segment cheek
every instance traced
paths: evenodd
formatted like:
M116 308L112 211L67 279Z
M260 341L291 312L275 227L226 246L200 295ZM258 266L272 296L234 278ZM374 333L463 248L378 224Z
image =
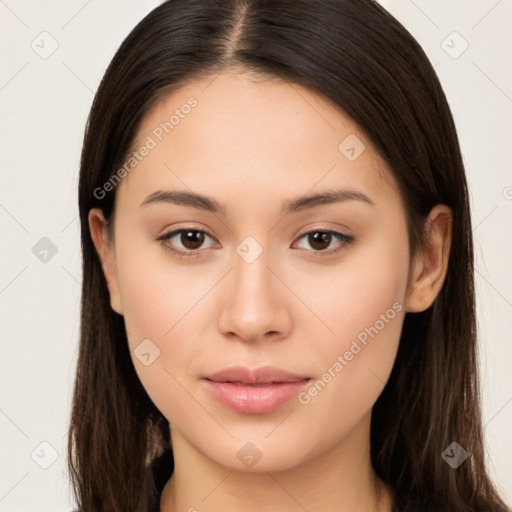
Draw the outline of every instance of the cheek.
M176 267L167 269L152 265L146 265L141 259L136 272L128 270L123 279L123 266L119 267L120 287L122 296L124 317L130 352L136 372L143 386L154 404L170 422L187 425L195 422L201 413L200 408L196 410L188 392L190 385L188 371L192 368L200 347L194 342L198 335L197 319L194 315L200 310L199 301L211 286L206 283L197 282L193 274L187 275L182 272L176 272Z
M119 231L119 249L116 261L119 286L125 321L132 342L145 338L153 338L162 342L174 336L176 332L191 324L190 319L194 314L194 309L211 285L210 280L211 274L207 274L205 278L198 278L198 272L192 266L176 265L176 259L157 242L143 238L142 234L130 234L123 225Z
M391 372L398 348L403 321L405 314L404 297L406 286L408 258L407 247L397 241L394 253L386 243L358 253L357 261L348 261L337 278L318 283L322 290L313 307L335 334L327 332L315 348L314 357L320 370L317 377L299 398L308 416L318 418L317 425L330 425L334 435L344 435L372 407L385 386Z
M198 334L198 315L200 311L201 300L211 287L211 274L205 279L198 279L197 272L191 267L180 267L172 263L172 257L154 243L149 243L134 236L122 236L129 231L121 228L115 242L118 249L116 260L117 274L130 353L137 373L144 387L155 404L161 410L173 410L169 405L170 400L177 411L180 409L179 401L186 398L180 385L184 383L181 374L176 373L175 368L185 371L193 361L198 349L194 341Z
M407 245L400 239L395 240L395 249L386 237L377 238L374 242L347 254L336 267L318 267L312 271L302 271L301 279L296 279L295 290L299 296L306 298L307 304L318 318L317 327L322 334L319 345L331 354L333 350L349 349L351 339L358 337L363 343L368 334L366 329L377 324L378 331L387 332L393 340L399 335L400 325L397 330L393 326L400 322L393 321L398 311L402 309L405 295L408 263ZM394 303L400 304L393 308Z

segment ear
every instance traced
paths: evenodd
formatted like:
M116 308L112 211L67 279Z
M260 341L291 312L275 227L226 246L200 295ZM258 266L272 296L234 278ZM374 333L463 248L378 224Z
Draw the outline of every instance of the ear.
M110 295L110 301L112 309L122 316L122 308L119 291L115 262L114 240L110 240L107 228L107 223L104 217L102 209L94 208L89 211L88 219L91 236L97 253L99 257Z
M425 233L422 249L414 259L406 302L406 312L420 312L426 310L434 301L441 289L445 279L447 271L452 238L452 226L453 216L451 210L447 205L435 205L425 223Z

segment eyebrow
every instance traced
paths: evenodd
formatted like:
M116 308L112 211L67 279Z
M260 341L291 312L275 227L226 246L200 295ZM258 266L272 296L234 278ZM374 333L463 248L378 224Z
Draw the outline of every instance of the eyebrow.
M284 215L310 209L319 206L332 204L352 200L360 201L374 207L376 206L375 202L369 198L366 194L352 189L338 189L340 190L327 191L307 196L303 196L283 203L281 213ZM141 205L142 206L158 203L168 203L178 205L191 207L200 210L223 215L227 214L224 206L211 197L195 193L184 191L166 191L158 190L145 198Z

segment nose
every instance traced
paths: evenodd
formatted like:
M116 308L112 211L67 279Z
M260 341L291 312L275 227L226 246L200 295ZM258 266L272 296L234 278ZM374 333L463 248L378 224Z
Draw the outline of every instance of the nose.
M292 326L292 320L290 308L290 301L293 295L282 282L287 280L279 274L278 265L272 265L265 251L253 261L246 260L235 253L233 260L234 267L227 278L222 291L221 311L219 315L218 324L220 332L226 336L246 342L251 343L283 339L289 336Z

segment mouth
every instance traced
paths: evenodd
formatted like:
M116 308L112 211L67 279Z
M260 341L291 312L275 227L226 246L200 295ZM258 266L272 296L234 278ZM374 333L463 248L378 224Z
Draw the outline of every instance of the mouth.
M309 378L310 376L295 374L280 368L271 366L264 366L254 369L242 366L233 366L212 374L205 377L206 379L214 382L237 383L244 385L257 384L269 385L274 384L299 382Z
M203 378L207 388L219 402L232 409L247 414L264 414L275 410L300 392L312 378L308 376L294 374L276 367L265 366L252 370L246 367L237 366L228 368Z
M227 384L231 384L241 386L262 387L270 386L271 385L286 384L286 382L277 382L271 381L273 382L257 383L238 382L224 381L226 382L220 381L210 381L213 382L222 382Z

